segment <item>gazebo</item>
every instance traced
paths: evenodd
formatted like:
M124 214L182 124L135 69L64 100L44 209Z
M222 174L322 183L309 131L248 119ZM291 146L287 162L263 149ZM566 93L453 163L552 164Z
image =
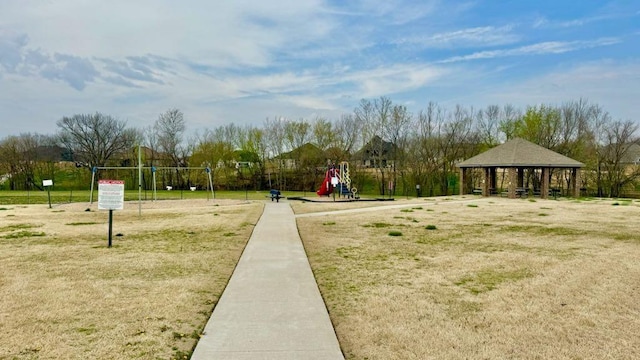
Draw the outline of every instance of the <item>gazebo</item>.
M541 199L549 196L551 171L558 168L571 170L570 182L571 186L571 193L576 197L580 197L580 168L584 167L583 163L572 159L535 144L520 138L515 138L485 152L456 164L460 171L460 194L468 193L469 188L468 183L469 170L476 168L483 169L483 176L482 185L479 191L484 196L489 196L495 192L497 183L496 178L498 168L505 169L507 177L507 194L510 199L528 192L524 187L524 171L541 169L542 174L539 191Z

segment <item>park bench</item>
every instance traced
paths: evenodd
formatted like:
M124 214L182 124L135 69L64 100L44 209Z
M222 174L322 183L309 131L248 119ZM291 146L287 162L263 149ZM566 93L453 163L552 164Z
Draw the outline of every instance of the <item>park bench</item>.
M273 190L270 190L271 201L275 200L274 199L278 202L280 201L278 200L282 197L280 191L275 189L271 189Z

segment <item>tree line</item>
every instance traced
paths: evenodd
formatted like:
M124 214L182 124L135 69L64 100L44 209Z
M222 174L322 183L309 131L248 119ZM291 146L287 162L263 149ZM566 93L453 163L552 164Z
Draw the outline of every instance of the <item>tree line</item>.
M335 119L319 117L312 119L267 118L261 126L227 124L186 136L187 124L183 113L176 108L160 113L153 125L145 128L130 127L126 122L102 113L72 115L59 120L57 133L48 135L29 133L6 137L0 141L0 187L7 189L37 189L42 179L66 176L74 178L76 187L86 187L89 169L110 166L128 168L133 176L138 157L137 146L144 146L143 159L145 165L165 168L158 172L158 182L183 187L203 183L202 172L183 171L189 167L210 168L216 187L232 189L249 188L258 190L275 187L285 190L316 190L329 163L350 162L355 186L380 194L410 195L418 185L424 195L447 195L457 192L458 173L456 163L514 138L519 137L584 163L583 184L593 195L615 197L636 189L640 171L633 156L633 145L638 146L638 124L630 120L615 120L600 106L582 99L557 105L535 105L522 109L509 105L490 105L482 109L460 105L449 108L430 101L423 110L412 114L405 105L395 103L387 97L361 100L354 110ZM144 186L150 186L148 177ZM560 185L562 174L558 174Z

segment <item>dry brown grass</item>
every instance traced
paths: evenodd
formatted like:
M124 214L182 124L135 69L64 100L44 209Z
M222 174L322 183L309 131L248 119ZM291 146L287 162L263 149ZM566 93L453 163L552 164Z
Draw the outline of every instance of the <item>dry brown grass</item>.
M380 210L298 218L298 224L309 258L347 359L605 359L640 359L640 238L640 202L592 201L555 200L462 199L447 201L430 199L404 209L384 207ZM391 231L401 232L403 236L388 236ZM316 204L317 209L303 212L322 211L322 204Z
M290 203L296 214L313 213L318 212L333 211L349 209L356 209L374 207L380 206L383 202L371 201L338 201L334 202L329 198L320 198L314 202L303 201Z
M155 359L182 358L190 352L230 276L262 210L262 204L236 201L194 201L162 201L144 204L142 218L138 217L137 203L126 204L125 210L114 212L114 235L114 248L107 249L107 212L94 210L85 213L86 204L71 204L48 209L46 205L18 206L3 206L0 216L0 359Z

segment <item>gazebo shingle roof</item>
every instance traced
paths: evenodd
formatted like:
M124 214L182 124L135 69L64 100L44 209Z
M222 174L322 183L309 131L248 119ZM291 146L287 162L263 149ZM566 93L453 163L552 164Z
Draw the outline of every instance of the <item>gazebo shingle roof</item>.
M520 138L515 138L487 151L457 164L459 168L508 167L537 167L560 168L580 168L585 166L580 162Z

